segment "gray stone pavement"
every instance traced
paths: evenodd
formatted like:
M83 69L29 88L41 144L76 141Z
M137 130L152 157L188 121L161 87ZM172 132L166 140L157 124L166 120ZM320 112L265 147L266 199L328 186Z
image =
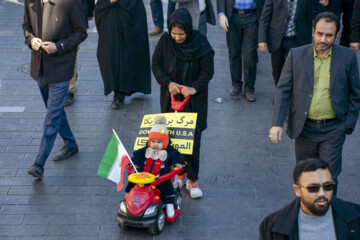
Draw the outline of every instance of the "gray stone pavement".
M125 100L125 108L115 111L109 107L112 96L103 96L103 86L96 57L97 34L94 30L94 21L90 22L89 38L81 45L79 56L79 77L76 87L76 103L65 109L81 151L70 160L56 163L49 159L46 164L44 181L36 181L25 173L33 162L38 149L42 132L45 109L36 84L28 75L30 52L25 44L21 27L23 14L22 0L0 0L0 193L0 240L47 239L230 239L258 239L258 224L264 216L281 207L294 198L291 175L294 164L294 144L287 137L278 145L271 145L268 139L274 89L272 80L269 54L260 54L256 87L257 103L248 103L241 97L230 97L227 92L230 85L229 64L224 32L217 26L209 26L208 37L215 51L215 74L210 86L208 128L202 135L200 185L204 192L204 198L197 200L191 199L187 191L183 189L184 205L181 214L174 224L167 224L161 235L153 237L145 230L130 230L122 233L115 220L117 207L125 192L117 193L114 183L96 176L97 168L112 134L111 129L115 129L130 153L143 115L159 112L159 86L153 78L151 95L136 94ZM340 177L339 196L344 199L360 203L359 171L360 167L360 131L359 124L353 134L347 137L344 149L343 171ZM153 27L148 0L145 0L149 30ZM149 38L152 53L159 36ZM63 143L58 138L52 152L57 152Z

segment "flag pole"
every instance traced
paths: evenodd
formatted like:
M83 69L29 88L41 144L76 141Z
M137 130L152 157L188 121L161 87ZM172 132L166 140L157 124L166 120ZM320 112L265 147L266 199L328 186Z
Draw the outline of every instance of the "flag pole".
M139 174L133 162L129 156L128 157L131 163L137 174ZM122 143L117 134L116 133L116 132L113 128L112 130L118 141L122 144Z

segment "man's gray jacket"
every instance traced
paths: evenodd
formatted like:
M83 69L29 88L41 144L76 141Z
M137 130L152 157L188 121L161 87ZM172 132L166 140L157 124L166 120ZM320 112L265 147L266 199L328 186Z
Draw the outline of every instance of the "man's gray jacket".
M277 126L282 127L285 119L285 115L288 113L287 135L292 139L297 138L302 132L308 113L313 95L314 85L314 46L311 44L300 47L291 49L283 67L279 81L276 89L275 100L272 122L272 126ZM332 48L330 72L330 91L331 99L337 119L344 122L348 128L348 135L355 129L360 107L360 83L359 72L356 54L354 50L333 44Z

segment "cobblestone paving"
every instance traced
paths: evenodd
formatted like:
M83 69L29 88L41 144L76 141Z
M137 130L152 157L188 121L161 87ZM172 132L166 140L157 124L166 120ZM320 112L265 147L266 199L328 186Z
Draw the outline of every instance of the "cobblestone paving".
M256 84L257 102L248 104L243 97L230 97L227 92L230 86L228 56L224 32L217 26L209 26L208 37L215 51L215 74L210 86L208 128L202 135L200 185L204 192L204 198L197 200L191 199L187 191L183 189L184 205L180 217L172 224L167 224L161 236L152 237L146 230L130 230L122 233L115 220L117 206L125 193L116 193L115 184L96 176L96 171L114 128L130 153L143 115L159 112L159 86L153 78L151 95L136 94L125 100L125 108L115 111L109 107L113 95L103 96L103 86L96 57L97 39L94 21L90 22L89 37L82 45L78 56L79 76L76 86L76 101L73 106L66 108L67 115L81 151L70 160L56 163L51 160L52 154L47 162L43 181L36 181L25 173L33 162L38 150L42 132L45 109L36 83L28 76L30 52L25 44L21 27L23 15L22 0L0 0L0 190L0 240L47 239L247 239L258 239L258 225L264 216L282 206L294 198L291 175L294 164L294 144L287 137L278 145L271 145L268 139L274 89L272 80L269 54L260 54ZM344 199L360 203L359 171L360 167L360 124L352 135L347 137L344 149L343 171L339 179L339 196ZM153 27L148 0L145 0L149 30ZM159 36L150 38L150 47L152 53ZM57 152L61 148L62 142L58 137L53 152Z

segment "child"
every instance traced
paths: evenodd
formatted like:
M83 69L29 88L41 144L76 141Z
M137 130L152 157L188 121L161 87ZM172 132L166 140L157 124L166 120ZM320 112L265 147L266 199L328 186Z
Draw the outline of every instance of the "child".
M139 171L148 172L158 177L170 172L172 165L182 169L185 164L181 154L169 144L169 138L166 123L166 118L161 115L157 115L154 120L155 123L150 131L149 136L148 145L134 152L132 160L135 166ZM161 197L166 205L166 212L168 217L171 218L175 215L174 206L175 194L173 185L170 180L159 183L158 188L161 192ZM134 185L130 181L126 188L126 192L129 192Z

